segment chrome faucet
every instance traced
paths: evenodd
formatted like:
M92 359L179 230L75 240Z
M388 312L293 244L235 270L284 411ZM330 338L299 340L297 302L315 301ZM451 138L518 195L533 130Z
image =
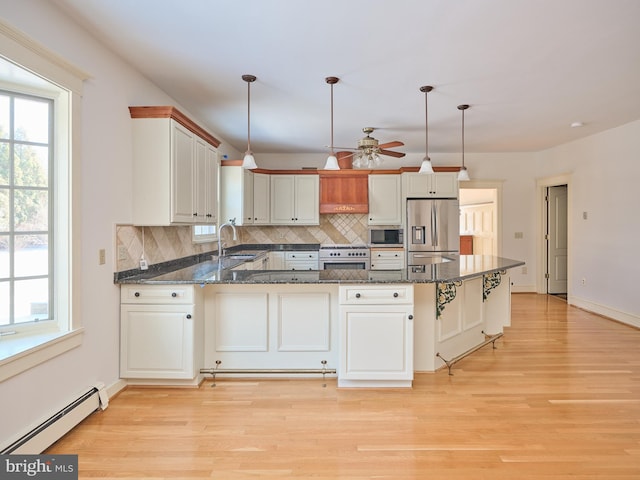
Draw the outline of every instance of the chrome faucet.
M233 234L233 241L237 240L237 232L235 226L235 218L229 220L229 222L224 223L218 227L218 258L224 257L224 253L222 239L222 231L224 227L231 227Z

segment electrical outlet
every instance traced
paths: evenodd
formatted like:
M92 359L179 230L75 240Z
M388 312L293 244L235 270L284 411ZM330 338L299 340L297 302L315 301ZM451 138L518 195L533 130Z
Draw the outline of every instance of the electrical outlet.
M99 253L98 258L99 256L99 262L98 260L99 265L104 265L106 262L106 253L105 249L99 249Z
M521 272L521 273L526 275L528 272L528 270L526 266L523 266Z
M516 239L523 239L523 232L515 232L514 237Z
M583 286L586 285L586 279L584 278L582 278L581 283Z
M118 252L118 260L121 261L125 261L129 258L128 251L126 247L122 245L120 245L117 250Z

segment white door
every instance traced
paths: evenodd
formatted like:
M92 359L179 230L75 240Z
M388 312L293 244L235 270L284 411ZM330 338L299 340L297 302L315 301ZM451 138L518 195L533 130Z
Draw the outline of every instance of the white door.
M547 204L548 212L548 262L547 266L548 280L548 294L567 294L567 249L568 245L567 240L567 185L548 187L548 200Z

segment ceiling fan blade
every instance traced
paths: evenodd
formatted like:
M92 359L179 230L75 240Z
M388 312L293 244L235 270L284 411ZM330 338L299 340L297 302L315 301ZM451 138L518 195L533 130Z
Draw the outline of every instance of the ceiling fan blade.
M404 146L404 143L399 141L391 141L393 142L389 142L381 144L378 145L378 148L384 149L402 146Z
M405 156L405 153L398 152L387 150L382 149L377 153L384 155L390 156L398 158L401 158Z

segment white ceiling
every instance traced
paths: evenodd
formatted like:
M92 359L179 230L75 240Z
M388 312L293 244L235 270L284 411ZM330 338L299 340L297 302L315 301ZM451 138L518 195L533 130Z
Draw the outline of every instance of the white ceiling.
M538 151L638 119L640 111L640 1L634 0L101 0L55 0L68 13L197 117L198 121L243 152L247 145L247 85L241 78L242 73L258 76L251 86L251 147L257 153L326 152L330 139L330 86L324 82L327 75L341 78L334 88L335 146L355 147L364 127L377 127L373 135L382 142L400 140L406 144L397 151L425 153L425 100L419 86L432 85L434 89L429 95L429 153L461 151L461 114L456 105L471 104L465 115L465 152L517 152ZM572 122L584 122L582 128L570 128Z

